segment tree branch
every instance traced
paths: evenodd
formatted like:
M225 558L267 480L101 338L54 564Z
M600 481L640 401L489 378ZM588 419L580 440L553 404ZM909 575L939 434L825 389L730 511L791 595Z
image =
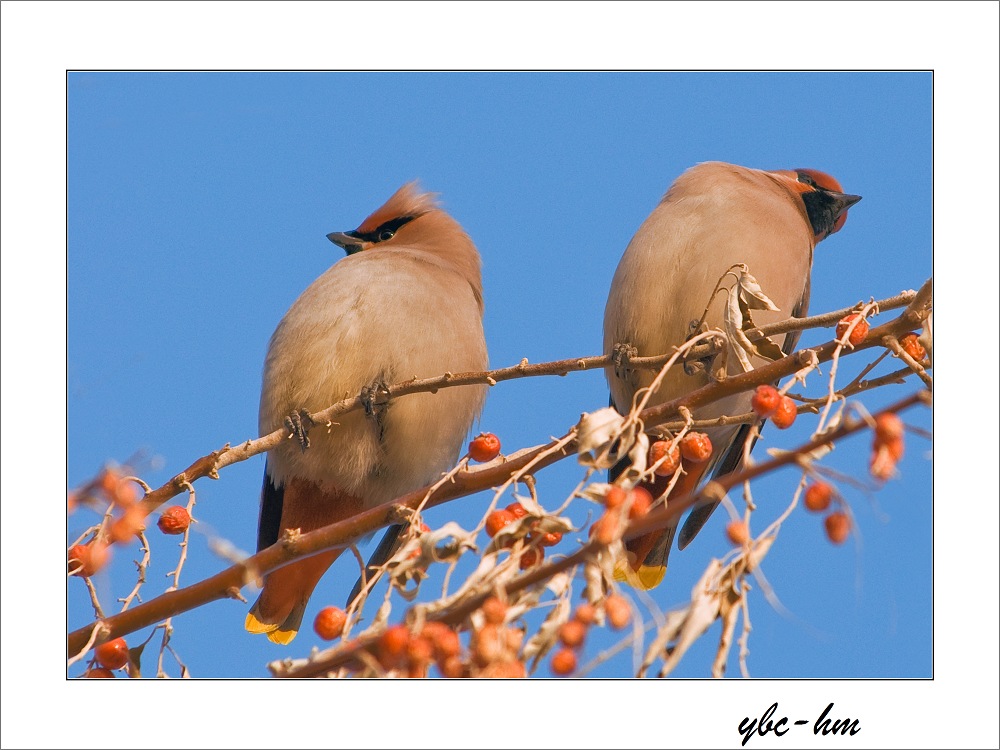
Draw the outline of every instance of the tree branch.
M328 550L346 546L396 520L400 505L413 509L426 500L427 508L501 484L531 463L536 472L576 452L575 429L549 444L523 450L495 462L457 474L452 481L431 492L428 486L345 520L302 535L285 535L274 545L201 582L162 595L126 611L101 620L102 640L118 637L220 598L240 598L241 587L292 561ZM830 361L839 346L835 340L817 348L797 352L755 370L707 385L683 396L644 410L638 416L648 429L676 416L682 407L692 409L795 373L815 355L819 362ZM148 512L202 476L218 477L218 469L274 447L285 435L280 430L234 449L225 448L195 461L187 470L144 498ZM911 299L909 308L899 317L869 331L867 338L852 350L841 350L841 357L881 345L884 336L901 336L920 324L929 294L930 281ZM68 653L77 653L92 635L94 622L68 634ZM536 369L548 367L558 373L563 364L580 360L564 360L546 365L521 365L494 372L506 373L505 380ZM348 399L316 415L318 422L331 417L334 409L349 409L358 399ZM464 384L455 381L464 376L446 376L436 387ZM398 387L415 388L417 380ZM468 377L482 378L482 372ZM921 309L915 304L923 298ZM534 571L527 576L534 581Z

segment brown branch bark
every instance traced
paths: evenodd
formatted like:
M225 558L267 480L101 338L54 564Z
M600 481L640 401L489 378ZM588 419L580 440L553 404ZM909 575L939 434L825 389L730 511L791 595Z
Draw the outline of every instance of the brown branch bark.
M238 564L196 584L168 593L101 621L102 641L124 635L215 600L226 598L238 598L240 589L249 582L294 560L327 550L345 546L397 520L399 504L412 509L424 501L430 488L423 488L346 520L293 538L287 537ZM758 369L705 386L684 396L645 410L639 416L647 427L655 426L678 414L681 407L694 408L724 397L791 375L810 360L813 351L820 363L831 359L838 345L832 341L820 347L795 353ZM425 507L430 507L501 484L527 465L533 463L532 472L540 470L576 452L575 440L570 439L559 451L551 450L559 441L518 452L505 461L457 474L454 481L433 491ZM285 436L280 431L243 445L254 444L252 453L228 461L226 452L216 452L198 460L187 470L147 496L145 502L155 507L179 492L200 476L217 476L217 469L270 448ZM912 299L906 311L893 320L870 330L867 338L852 351L841 351L842 356L879 346L886 335L900 336L919 326L924 316L930 285L929 280ZM95 623L90 623L68 635L68 653L78 653L92 633Z
M562 360L531 365L525 360L514 366L483 372L452 374L394 384L388 388L389 399L419 392L433 392L441 388L469 385L490 385L517 378L567 374L571 372L605 368L610 364L610 357L602 355ZM147 514L184 490L186 485L206 476L217 480L218 470L272 449L288 436L283 429L233 446L228 444L219 450L198 459L182 472L157 489L147 493L142 500ZM845 315L855 309L857 305L841 310L805 318L795 318L748 331L747 335L751 342L780 333L834 325ZM360 397L351 397L312 415L318 423L333 422L336 417L363 407ZM919 292L907 291L877 303L882 311L913 304ZM673 354L630 359L629 366L638 369L659 369ZM707 356L717 350L713 345L706 345L693 348L689 356L696 358Z

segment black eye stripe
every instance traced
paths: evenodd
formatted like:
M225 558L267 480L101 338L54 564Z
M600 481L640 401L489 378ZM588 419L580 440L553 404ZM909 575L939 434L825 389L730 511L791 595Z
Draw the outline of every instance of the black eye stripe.
M816 182L811 176L806 173L802 172L797 172L797 178L799 182L803 183L815 188L819 187Z
M362 233L355 231L346 232L347 235L358 239L362 241L376 243L391 238L400 227L411 221L417 217L411 216L403 216L385 222L375 229L371 231ZM381 236L386 232L391 233L388 237Z

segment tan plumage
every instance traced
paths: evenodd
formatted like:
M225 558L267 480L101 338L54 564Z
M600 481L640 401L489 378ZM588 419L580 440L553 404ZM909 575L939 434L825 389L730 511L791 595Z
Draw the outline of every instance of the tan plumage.
M291 414L304 410L313 413L371 386L455 372L487 369L487 355L482 325L483 302L479 253L459 224L413 183L403 186L354 231L328 235L349 253L310 285L290 308L273 334L265 362L259 419L261 435L281 428ZM372 413L358 410L341 416L333 426L317 425L308 432L308 449L289 439L269 453L262 496L258 550L275 542L283 529L299 528L303 533L337 521L432 482L455 464L466 437L484 402L485 387L462 387L405 396ZM265 577L263 592L247 617L247 630L266 633L275 642L288 643L298 630L305 606L320 577L340 553L332 552L295 562Z
M617 343L635 346L639 357L662 354L683 343L691 332L690 323L700 319L718 282L733 264L744 263L780 311L753 311L757 326L805 314L808 306L810 271L815 244L844 225L847 208L860 198L841 194L839 184L829 176L813 170L767 172L718 162L698 164L680 176L631 240L614 275L605 313L604 352L611 355ZM649 589L658 583L664 572L675 526L627 543L634 582ZM675 497L696 487L706 470L715 467L731 472L737 466L747 432L738 425L705 429L715 446L711 463L691 468L671 493ZM652 382L655 372L634 370L617 373L610 367L607 372L613 406L623 413L629 410L636 391ZM674 367L648 405L660 404L708 383L705 371L688 376L681 367ZM739 394L699 409L694 416L701 419L750 411L750 394ZM705 321L709 327L722 329L726 294L719 294L712 302ZM712 509L696 509L682 533L681 547L693 537ZM795 343L781 334L772 339L787 350ZM656 498L666 489L666 479L649 488ZM735 357L729 357L729 373L741 372ZM767 363L762 358L751 357L754 367Z

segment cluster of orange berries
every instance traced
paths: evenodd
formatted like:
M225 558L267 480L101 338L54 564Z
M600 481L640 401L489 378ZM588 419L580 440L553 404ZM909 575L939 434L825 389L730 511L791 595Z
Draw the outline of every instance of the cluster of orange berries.
M418 634L412 634L407 626L399 624L388 627L374 644L373 654L383 669L387 671L399 671L410 677L426 677L429 666L434 663L445 677L465 677L465 665L461 657L462 649L458 635L451 627L439 622L427 622Z
M887 412L875 417L875 422L870 469L872 476L881 481L889 480L894 474L896 465L903 455L904 451L904 426L902 421L895 413Z
M553 655L550 662L550 669L556 676L567 676L576 671L578 662L577 654L583 646L589 627L597 620L597 610L590 602L577 606L572 618L560 626L558 636L561 646ZM627 626L631 620L631 610L625 598L613 593L604 600L604 610L608 624L614 629L619 630Z
M544 548L554 546L562 540L563 532L542 532L538 530L536 522L529 530L525 541L526 546L521 555L519 565L521 569L527 569L538 565L544 559ZM527 511L520 502L513 502L504 508L492 511L487 517L485 525L487 534L492 538L507 526L528 515ZM504 541L503 547L512 548L517 540L512 537Z
M464 656L458 633L445 623L434 621L426 622L417 634L405 625L399 624L387 628L372 645L372 654L384 670L403 673L410 677L426 677L430 666L435 664L442 676L450 678L471 677L526 677L526 670L518 655L524 635L522 630L504 626L508 606L496 597L489 597L481 607L485 623L471 635L468 653ZM338 608L328 606L318 614L314 623L315 630L323 639L332 640L341 636L346 622L346 614Z
M751 400L751 408L762 418L768 418L779 429L787 429L793 424L797 416L797 408L793 399L780 393L773 385L762 385L757 387Z
M145 530L145 511L139 500L135 484L113 469L106 469L86 490L101 493L107 502L121 509L120 513L108 526L106 539L99 537L84 544L74 545L68 552L68 571L71 576L91 577L106 565L111 555L111 544L125 545L129 543L140 533ZM162 512L157 525L163 533L173 535L185 533L192 519L184 506L173 506ZM74 511L77 501L76 495L70 494L68 504L69 512Z
M822 481L816 481L807 486L803 498L803 503L806 509L812 512L821 513L829 509L834 499L834 489L829 483ZM826 515L824 522L827 538L835 544L842 544L850 534L851 528L851 521L849 515L842 510L834 510Z

